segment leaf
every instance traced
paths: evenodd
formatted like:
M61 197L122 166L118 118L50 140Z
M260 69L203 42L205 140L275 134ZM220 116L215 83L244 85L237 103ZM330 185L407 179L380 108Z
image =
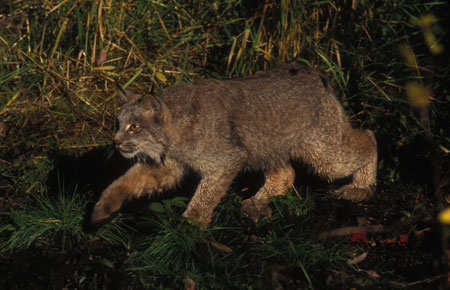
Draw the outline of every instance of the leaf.
M403 210L401 210L400 213L409 218L411 217L411 213L407 211Z
M218 249L227 253L231 253L234 251L231 248L223 244L216 242L210 242L210 245L217 249Z
M380 275L376 272L372 270L368 270L360 269L357 271L364 272L371 277L376 278L380 278Z
M155 75L156 78L163 83L166 83L167 81L167 79L164 74L160 72L156 72Z
M96 71L110 71L116 69L116 67L114 66L101 66L97 67L94 67L93 70Z
M59 219L48 219L43 221L45 223L57 223L62 221Z
M185 202L189 200L188 198L181 196L177 196L173 198L172 199L173 202L177 202L181 201Z
M168 200L170 201L170 205L173 206L180 208L182 208L186 207L186 203L189 199L185 197L179 196L178 196Z
M353 234L351 238L351 241L354 242L360 240L361 240L368 245L369 241L366 236L366 233L364 229L358 228Z
M112 263L110 260L109 260L105 258L103 258L99 260L99 263L111 269L115 268L114 267L113 261Z
M172 201L172 205L179 208L183 208L186 207L186 199L182 198L184 199L175 199L175 197Z
M366 259L366 258L368 254L368 252L366 252L362 253L362 254L355 257L351 259L349 259L347 260L347 264L352 265L358 264L359 263L365 259Z
M450 153L450 151L445 147L441 145L439 145L440 149L446 154Z
M15 231L16 229L13 225L9 224L6 224L0 227L0 233L4 232L5 231Z
M165 207L161 203L157 202L151 202L149 206L150 210L156 213L165 213L166 211Z
M379 278L380 276L378 273L372 270L369 270L365 272L370 276L375 278Z

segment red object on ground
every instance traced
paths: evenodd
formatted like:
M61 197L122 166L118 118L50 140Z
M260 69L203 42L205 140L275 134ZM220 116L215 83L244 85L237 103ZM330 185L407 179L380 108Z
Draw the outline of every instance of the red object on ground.
M361 240L368 245L369 241L367 238L366 233L364 229L356 229L351 238L351 241L354 242L360 240Z
M407 234L402 234L401 236L400 234L399 242L402 243L407 243L409 239L409 235Z

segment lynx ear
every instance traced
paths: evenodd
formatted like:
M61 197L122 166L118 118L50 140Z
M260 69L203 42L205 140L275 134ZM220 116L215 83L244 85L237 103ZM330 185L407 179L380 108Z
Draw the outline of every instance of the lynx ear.
M153 94L147 94L143 96L142 97L142 101L144 105L148 107L153 109L156 113L158 115L159 119L165 122L169 120L170 120L170 113L167 106L166 105L156 94L152 93Z
M124 102L129 102L133 100L137 99L141 97L142 96L133 92L122 88L118 81L115 81L116 89L118 94Z

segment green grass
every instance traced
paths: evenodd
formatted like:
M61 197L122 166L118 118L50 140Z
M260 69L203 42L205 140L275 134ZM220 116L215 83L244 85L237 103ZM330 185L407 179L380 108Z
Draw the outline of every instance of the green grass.
M11 232L8 240L1 245L0 251L18 250L29 247L33 244L46 243L54 240L58 241L58 247L64 250L70 247L76 234L81 233L81 226L87 201L82 198L77 192L73 193L70 197L61 191L58 195L56 199L52 199L47 196L33 194L29 203L20 209L13 209L7 214L12 222L4 225L0 230L2 232ZM53 246L50 244L41 246Z
M298 0L264 1L55 1L12 1L2 1L0 10L0 254L1 288L121 288L181 289L188 277L196 283L196 289L272 289L281 284L287 289L391 287L395 281L402 285L446 273L439 244L441 229L435 218L437 208L448 205L435 193L438 186L444 194L448 188L450 137L449 41L446 14L450 6L444 1L302 1ZM272 217L253 224L240 214L240 187L233 188L216 210L212 225L206 228L184 223L180 218L188 199L171 195L154 199L137 209L126 209L109 223L97 229L89 228L85 220L101 189L118 174L112 168L117 160L109 147L114 135L116 114L121 105L113 89L114 78L134 90L143 92L202 77L226 78L243 76L289 61L299 61L320 70L330 78L354 126L374 130L379 144L378 187L374 198L358 206L334 199L323 193L324 189L304 180L295 191L272 202ZM321 232L357 224L361 221L385 227L381 233L367 233L373 245L350 241L348 234L325 240L317 238ZM429 88L433 98L427 107L411 107L405 88L411 81ZM368 251L368 257L356 265L346 264L347 259ZM407 245L386 241L407 233L411 239ZM430 284L424 281L414 286L420 289L438 285L439 279ZM424 24L419 20L428 15L433 15L437 21ZM435 55L433 48L443 44L444 51ZM374 270L380 277L369 276L367 270ZM401 47L409 47L411 60Z

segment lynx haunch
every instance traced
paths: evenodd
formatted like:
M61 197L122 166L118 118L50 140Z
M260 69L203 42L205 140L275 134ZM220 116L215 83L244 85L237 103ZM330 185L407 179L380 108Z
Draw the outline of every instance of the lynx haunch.
M297 64L292 64L278 67L266 72L258 72L252 77L228 80L205 79L172 86L162 90L159 95L136 94L120 89L119 93L126 102L118 115L120 127L113 141L123 156L137 159L136 163L127 172L112 183L102 194L93 211L92 222L104 221L120 209L123 202L128 199L161 192L177 185L188 169L197 171L202 178L183 216L205 224L209 224L214 209L226 192L238 172L244 169L263 170L266 184L252 197L243 201L242 211L254 219L267 212L270 197L286 193L294 182L294 172L291 162L298 159L311 166L317 174L330 181L352 175L352 182L335 191L341 197L353 200L363 199L372 194L372 187L376 181L377 153L375 136L372 131L353 129L333 91L318 72Z

